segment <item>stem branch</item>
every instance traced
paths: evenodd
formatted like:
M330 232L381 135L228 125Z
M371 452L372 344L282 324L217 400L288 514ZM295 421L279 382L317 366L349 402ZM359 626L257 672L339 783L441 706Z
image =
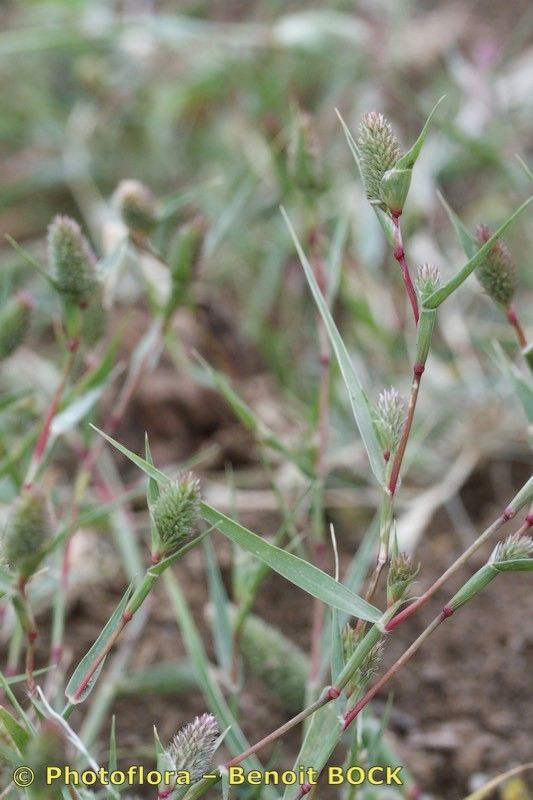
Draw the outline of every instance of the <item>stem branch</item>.
M394 457L388 489L393 498L397 488L400 471L409 437L414 417L420 384L424 368L424 364L415 364L413 370L413 375L407 416L403 427L398 449Z
M400 223L400 213L391 213L391 217L393 225L394 239L394 246L393 253L394 257L400 266L408 298L412 308L415 324L418 324L419 314L417 295L411 278L410 269L405 254Z
M514 515L506 510L492 523L420 597L393 618L385 627L386 632L391 631L408 618L419 609L447 582L449 578L459 570L476 551ZM533 514L529 513L516 535L522 535L526 533L533 524Z
M376 683L356 704L356 705L345 714L343 724L345 731L360 712L380 690L417 651L423 643L444 620L450 615L449 611L443 610L402 655Z

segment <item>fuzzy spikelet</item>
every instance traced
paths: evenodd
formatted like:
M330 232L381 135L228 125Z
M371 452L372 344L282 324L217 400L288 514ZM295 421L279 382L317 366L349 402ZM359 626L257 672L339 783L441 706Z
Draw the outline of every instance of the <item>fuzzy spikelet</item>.
M440 285L440 274L439 270L435 265L428 263L424 263L418 267L416 282L416 287L421 303L428 299L430 295L438 289Z
M154 196L149 188L141 182L136 180L123 180L118 186L113 196L113 202L125 224L131 232L146 236L152 232L157 222L156 202Z
M37 490L30 490L22 494L13 509L7 523L2 544L2 555L7 563L17 569L21 576L28 577L36 570L44 554L44 548L51 536L51 522L45 496Z
M397 390L393 386L391 388L380 393L374 415L376 425L378 433L384 452L390 455L396 451L399 443L405 418L405 405L403 399Z
M186 473L162 491L151 510L152 517L157 533L159 541L159 555L167 556L182 546L193 537L197 530L200 519L200 483L191 473Z
M84 236L77 222L69 217L57 215L48 228L48 246L49 262L53 269L60 293L67 299L79 305L85 305L89 300L95 287L95 280L94 269L96 261L94 254L87 240Z
M374 676L379 668L383 655L384 646L382 642L378 642L371 650L354 672L347 686L347 691L350 695L361 691ZM342 643L345 660L348 661L355 650L361 639L362 633L358 632L347 624L342 633Z
M389 606L401 599L402 599L416 577L421 565L415 566L410 557L404 553L400 553L392 559L388 575L387 584L387 601Z
M394 167L400 156L400 149L399 144L388 121L381 113L371 112L364 115L360 124L357 143L360 153L360 167L367 196L370 201L381 201L381 181L386 172Z
M11 355L22 343L24 339L28 328L33 302L29 296L21 292L10 299L0 312L0 361Z
M309 667L308 659L304 653L278 630L256 615L251 614L247 618L241 633L240 644L240 651L245 665L251 675L256 678L278 699L285 710L290 713L296 712L302 709L305 697L305 688Z
M204 713L192 722L184 726L175 736L167 748L167 753L176 771L184 770L190 773L191 780L195 782L201 778L205 772L210 769L220 731L216 719L212 714Z
M507 308L511 302L516 289L516 275L509 248L502 240L498 239L489 251L482 263L476 268L475 273L479 282L488 295L497 303ZM488 226L480 223L475 230L475 240L479 248L491 238L492 233Z
M533 557L533 538L526 536L513 534L504 541L499 543L494 550L492 555L490 561L494 563L508 561L527 559Z

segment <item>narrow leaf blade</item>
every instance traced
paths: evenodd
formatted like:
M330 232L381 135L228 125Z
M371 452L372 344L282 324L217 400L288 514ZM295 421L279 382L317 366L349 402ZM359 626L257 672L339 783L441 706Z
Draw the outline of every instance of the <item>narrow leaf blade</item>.
M87 683L86 676L95 660L115 632L132 593L133 585L129 585L120 602L95 642L76 668L65 690L66 696L70 703L77 704L85 700L95 684L103 663Z
M0 706L0 723L3 727L15 745L20 754L23 752L30 738L30 735L26 729L18 723L16 719L2 706Z
M146 460L134 453L114 439L99 429L91 423L91 427L101 435L120 452L129 459L147 475L152 478L160 484L166 486L171 483L170 479L153 465Z
M206 540L203 544L207 565L207 575L210 599L214 612L213 638L218 662L225 673L229 678L233 659L232 636L232 626L228 610L229 603L216 557L213 546L210 540Z
M282 214L288 227L314 298L325 325L343 377L349 395L353 413L369 458L372 470L378 482L383 486L385 481L383 454L374 425L368 401L343 341L316 280L313 270L303 250L292 225L283 207Z
M310 563L268 542L215 509L206 503L202 503L202 515L205 520L216 527L221 533L268 565L272 569L308 593L330 606L368 621L377 622L382 616L378 609L365 601L342 584Z
M533 199L531 195L497 230L490 238L462 268L459 272L442 287L436 291L424 302L423 307L431 309L436 308L460 286L479 265L496 242L518 217L529 205Z
M413 146L399 159L395 166L398 169L412 169L416 162L421 151L428 133L430 124L434 115L446 96L444 94L437 102L429 114L420 134Z
M438 190L437 195L441 203L446 211L452 225L467 257L468 258L472 258L475 254L477 248L473 236L447 202L442 193Z

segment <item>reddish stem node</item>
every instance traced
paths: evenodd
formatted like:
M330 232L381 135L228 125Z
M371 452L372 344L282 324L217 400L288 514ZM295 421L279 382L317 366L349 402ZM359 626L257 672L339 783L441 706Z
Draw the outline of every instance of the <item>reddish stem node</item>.
M418 298L411 278L409 266L405 254L403 243L399 218L402 212L391 212L391 218L393 223L394 239L394 243L393 254L395 259L399 264L401 269L405 287L412 309L416 325L419 319Z

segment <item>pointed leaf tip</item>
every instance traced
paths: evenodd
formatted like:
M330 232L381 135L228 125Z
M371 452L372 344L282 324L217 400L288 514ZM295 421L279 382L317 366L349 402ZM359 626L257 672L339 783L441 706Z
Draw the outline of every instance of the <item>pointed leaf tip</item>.
M369 403L343 340L337 328L325 299L318 285L312 268L305 254L290 220L283 206L281 211L295 246L316 304L324 322L332 347L337 359L349 396L351 405L355 420L368 455L372 470L379 484L383 486L385 481L384 462L381 448L370 409Z
M410 149L399 159L395 166L396 169L406 168L407 169L412 169L421 151L428 133L430 124L439 106L445 99L446 95L443 95L436 103L428 116L424 125L417 139Z

